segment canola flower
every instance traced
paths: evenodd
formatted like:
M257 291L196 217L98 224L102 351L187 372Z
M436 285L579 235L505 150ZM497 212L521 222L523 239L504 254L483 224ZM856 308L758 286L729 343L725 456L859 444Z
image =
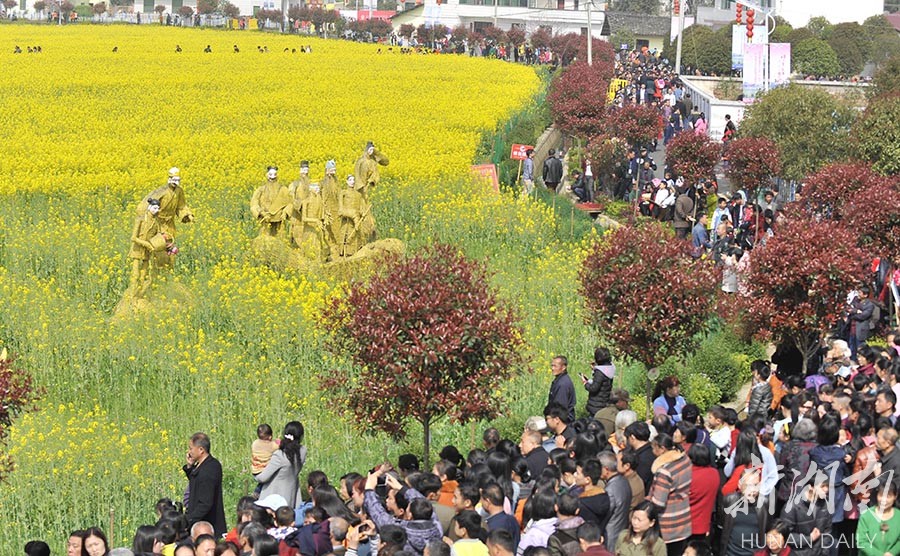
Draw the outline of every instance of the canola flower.
M59 552L69 530L97 524L108 530L111 510L117 545L127 545L136 526L154 521L153 504L162 496L180 499L185 483L180 468L188 436L199 429L209 433L225 471L226 514L230 521L237 498L253 488L248 472L249 448L257 423L269 422L277 432L288 419L301 419L307 428L308 470L320 468L332 476L417 447L389 443L382 437L359 437L352 424L326 410L316 377L346 363L323 351L319 312L343 285L325 275L278 272L251 262L246 254L255 228L248 212L248 199L269 164L278 164L283 180L295 179L300 160L309 160L316 180L328 159L336 158L339 174L349 173L367 140L371 139L392 159L372 197L380 235L404 240L412 248L442 240L489 264L494 286L519 309L533 366L541 372L554 353L589 353L594 339L582 323L576 271L593 235L578 241L562 240L553 210L542 204L494 193L468 176L479 138L533 97L539 80L529 67L467 57L378 55L372 46L250 32L199 31L151 26L3 26L3 44L42 45L41 55L0 54L4 72L0 87L0 283L0 340L47 391L38 411L16 421L7 446L18 467L0 488L0 507L8 522L0 531L0 553L15 553L30 538L43 537ZM196 223L178 226L179 253L171 297L156 300L150 313L119 321L110 318L127 285L127 247L135 205L141 196L164 183L167 168L178 165ZM511 409L497 424L516 435L523 417L541 410L548 377L540 372L509 383L500 393ZM475 430L440 421L431 430L437 442L469 447ZM281 52L300 43L313 45L312 55ZM256 44L269 46L269 54L256 53Z

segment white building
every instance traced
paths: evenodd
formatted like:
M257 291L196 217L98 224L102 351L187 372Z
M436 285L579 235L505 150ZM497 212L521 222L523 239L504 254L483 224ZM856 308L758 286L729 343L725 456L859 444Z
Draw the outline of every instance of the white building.
M861 24L869 17L882 14L884 10L884 0L857 0L851 3L841 0L749 0L765 10L775 9L772 13L785 19L795 28L804 27L812 17L824 17L832 24L848 22L857 22ZM735 4L733 0L716 0L716 7L698 7L697 23L716 26L725 24L735 19Z
M586 35L588 28L587 2L576 0L498 0L496 5L487 0L448 0L439 4L434 0L426 0L425 3L407 11L398 13L392 20L393 27L398 30L400 25L408 23L418 26L424 23L431 25L442 24L451 29L460 25L476 31L492 24L507 31L514 26L522 29L529 34L542 27L552 34L578 33ZM604 12L594 7L591 14L592 35L600 40L605 18Z

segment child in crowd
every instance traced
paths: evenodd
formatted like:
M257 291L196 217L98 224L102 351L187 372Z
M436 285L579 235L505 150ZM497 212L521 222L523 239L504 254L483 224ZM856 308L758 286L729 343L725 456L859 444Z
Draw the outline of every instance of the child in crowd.
M270 425L264 423L257 426L257 439L252 442L251 449L251 473L255 476L262 472L268 464L271 459L272 455L279 447L278 443L273 440L273 431ZM256 487L255 494L258 496L262 489L261 484Z
M276 539L280 541L296 530L294 518L295 518L294 510L288 506L282 506L276 512L276 526L267 530L267 533Z

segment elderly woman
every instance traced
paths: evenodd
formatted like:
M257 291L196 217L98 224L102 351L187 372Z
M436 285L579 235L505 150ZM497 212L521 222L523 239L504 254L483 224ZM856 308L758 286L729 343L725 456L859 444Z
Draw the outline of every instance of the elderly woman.
M654 393L653 410L654 415L667 415L671 423L676 423L681 421L681 414L686 402L684 398L680 395L680 383L677 377L669 376L660 381L657 385Z

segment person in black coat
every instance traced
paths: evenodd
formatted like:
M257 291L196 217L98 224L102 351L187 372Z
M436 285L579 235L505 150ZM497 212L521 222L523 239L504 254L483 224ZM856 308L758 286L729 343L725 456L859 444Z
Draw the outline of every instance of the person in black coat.
M563 167L562 163L556 155L555 149L550 149L548 155L543 164L542 178L546 187L556 192L558 186L562 180L563 174Z
M548 405L557 404L567 410L568 418L567 423L571 423L575 421L575 412L576 396L573 382L567 372L567 357L559 355L553 358L551 365L551 372L555 376L551 384L548 399Z
M182 468L189 481L186 516L189 526L201 521L206 521L213 525L216 537L220 537L227 532L225 518L222 488L222 465L210 453L210 438L204 433L196 433L191 437L187 459L187 464Z
M609 405L615 372L615 368L612 364L611 357L608 349L599 346L594 353L594 361L592 377L588 379L585 375L581 375L583 384L589 395L586 405L586 410L589 417L593 418L597 412Z

